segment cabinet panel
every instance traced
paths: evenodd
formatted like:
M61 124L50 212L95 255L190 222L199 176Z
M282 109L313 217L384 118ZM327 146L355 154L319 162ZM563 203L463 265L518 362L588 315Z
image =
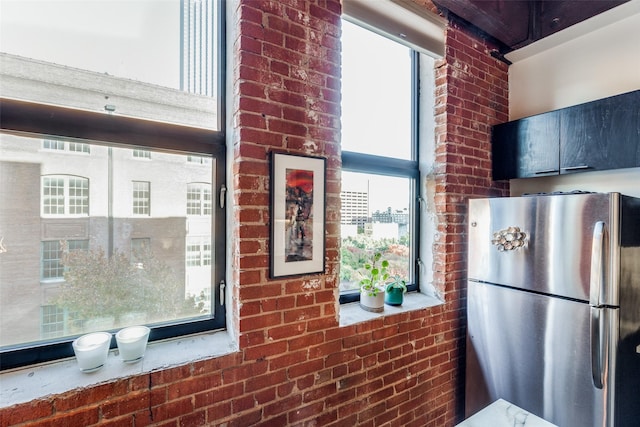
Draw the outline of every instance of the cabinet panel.
M558 112L551 112L494 126L492 137L493 179L497 180L540 176L555 175L559 174L559 140L560 128Z
M640 166L640 91L633 92L560 110L561 114L560 148L560 161L561 173L570 173L582 171L602 170Z

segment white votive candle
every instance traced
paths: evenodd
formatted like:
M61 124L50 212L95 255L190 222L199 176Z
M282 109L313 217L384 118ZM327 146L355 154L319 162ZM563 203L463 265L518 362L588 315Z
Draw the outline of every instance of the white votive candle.
M84 372L88 372L96 370L100 368L106 363L111 339L111 334L106 332L96 332L84 335L74 340L72 344L79 368Z
M147 326L132 326L122 329L116 333L116 339L121 358L126 362L134 362L140 360L143 356L145 352L150 330Z

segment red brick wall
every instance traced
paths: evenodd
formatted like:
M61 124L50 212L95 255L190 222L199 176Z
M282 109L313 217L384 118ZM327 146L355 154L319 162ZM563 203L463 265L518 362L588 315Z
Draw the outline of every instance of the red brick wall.
M381 318L342 328L338 327L335 304L338 284L340 160L339 133L339 33L340 4L338 0L295 1L242 0L237 3L237 20L228 23L238 30L232 41L234 58L231 123L234 190L232 257L234 289L232 311L241 349L237 353L59 395L2 410L0 417L2 426L22 423L38 425L198 426L202 425L253 426L335 425L340 426L452 426L463 417L465 226L467 197L503 193L506 189L490 181L489 125L507 120L507 67L488 55L491 47L454 25L447 30L447 54L437 65L436 148L436 204L439 234L434 244L436 285L445 292L446 305ZM327 157L327 189L326 274L279 280L268 279L269 219L269 153L272 148Z

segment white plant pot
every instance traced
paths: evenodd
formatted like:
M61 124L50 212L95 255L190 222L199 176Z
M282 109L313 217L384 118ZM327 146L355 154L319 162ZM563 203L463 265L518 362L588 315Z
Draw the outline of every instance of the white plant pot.
M72 344L79 368L84 372L93 372L103 367L106 362L111 341L111 334L106 332L96 332L84 335L74 340Z
M149 327L143 326L132 326L122 329L116 333L116 339L120 355L123 361L127 363L135 363L143 358L146 348L150 331Z
M384 312L384 300L385 294L384 289L380 289L376 296L371 296L367 291L361 291L360 296L360 304L361 308L367 311L374 312Z

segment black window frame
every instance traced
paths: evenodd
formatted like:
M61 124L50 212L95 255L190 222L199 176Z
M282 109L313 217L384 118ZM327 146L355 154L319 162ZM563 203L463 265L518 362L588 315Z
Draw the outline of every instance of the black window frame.
M226 213L224 203L216 203L225 193L227 169L225 134L226 82L226 44L225 1L219 1L217 11L218 23L217 111L217 130L192 127L103 113L99 113L32 102L0 97L0 128L3 132L32 137L63 138L68 141L94 143L105 143L145 149L163 150L196 155L211 156L214 167L216 188L212 188L212 209L216 209L215 220L212 224L214 239L212 249L215 262L213 266L212 289L213 295L220 295L226 279ZM75 336L58 339L51 339L44 342L6 346L0 349L0 371L73 356L72 342ZM148 341L153 341L222 329L226 328L226 308L222 298L212 298L212 315L152 327ZM116 348L115 334L109 348Z
M410 196L412 200L413 236L410 250L414 281L407 284L407 291L419 291L420 274L420 209L419 186L420 180L419 157L419 135L420 63L419 52L410 48L411 57L411 160L373 155L350 151L341 151L342 172L355 172L411 179L412 185ZM360 301L360 295L358 290L340 291L339 303L343 304Z

